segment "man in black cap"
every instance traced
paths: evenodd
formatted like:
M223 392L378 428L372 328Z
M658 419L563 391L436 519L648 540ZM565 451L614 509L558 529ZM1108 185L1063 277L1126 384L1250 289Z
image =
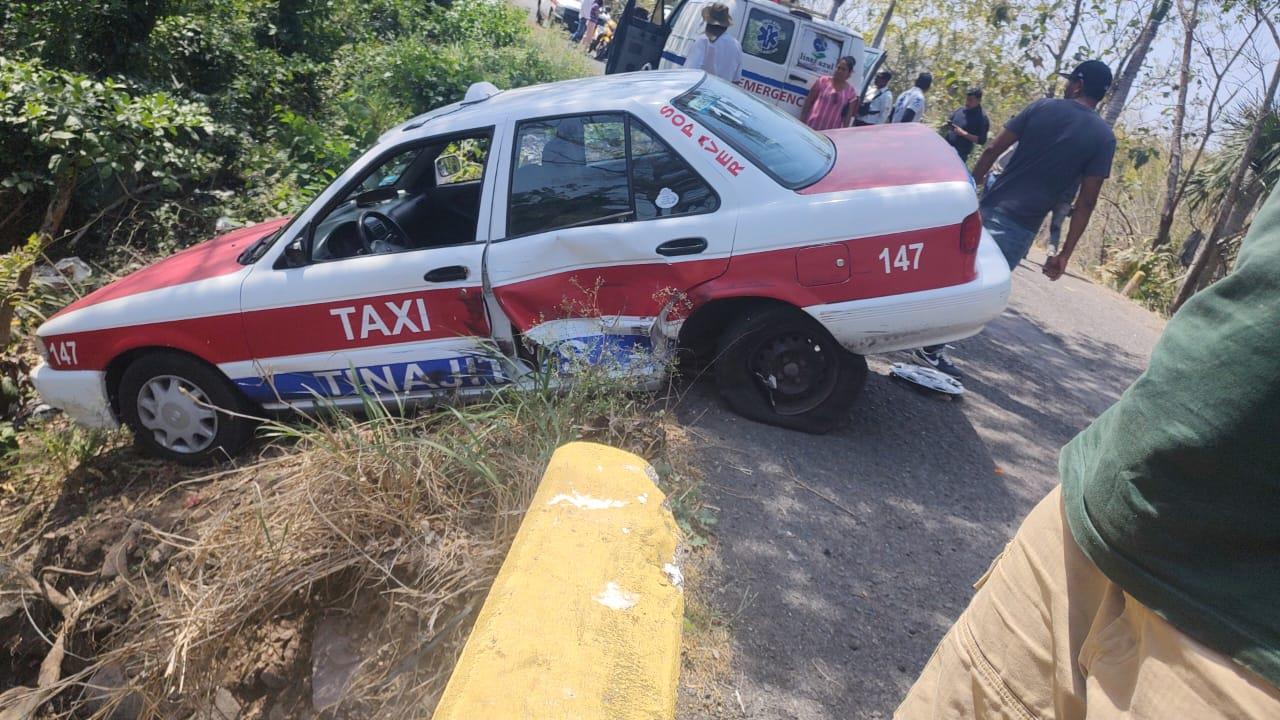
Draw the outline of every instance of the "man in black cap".
M1097 115L1096 108L1112 82L1112 73L1105 63L1091 59L1080 64L1072 73L1064 75L1068 80L1063 99L1044 99L1032 103L1010 121L980 157L974 169L975 180L981 188L994 160L1016 141L1018 147L997 183L985 194L980 203L984 225L1000 246L1012 269L1025 256L1043 220L1061 200L1065 192L1079 179L1080 189L1076 196L1068 233L1060 251L1047 261L1042 272L1054 281L1064 273L1069 260L1092 215L1103 181L1109 176L1116 144L1112 129Z
M967 92L964 106L954 111L946 124L946 140L966 162L975 144L982 145L987 142L990 123L981 106L982 92L981 87L971 87Z
M1113 80L1110 69L1100 61L1092 60L1081 63L1072 73L1063 75L1068 79L1063 99L1043 99L1033 102L1015 116L986 148L972 170L977 187L982 188L994 162L1011 146L1018 144L999 178L983 196L979 204L984 227L994 239L1013 270L1028 251L1045 217L1059 204L1073 183L1080 182L1066 240L1060 250L1046 261L1042 272L1055 281L1065 272L1070 257L1089 222L1104 179L1109 176L1116 143L1112 130L1095 110ZM917 350L914 357L940 371L959 377L960 373L939 345Z

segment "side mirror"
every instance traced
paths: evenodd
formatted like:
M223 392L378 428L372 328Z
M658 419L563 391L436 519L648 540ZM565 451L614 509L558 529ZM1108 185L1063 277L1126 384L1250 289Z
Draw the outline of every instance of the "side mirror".
M308 262L308 254L301 235L287 244L282 255L282 259L285 267L292 268L305 266Z
M456 154L440 155L435 160L435 169L437 180L446 180L462 172L466 164L462 157Z

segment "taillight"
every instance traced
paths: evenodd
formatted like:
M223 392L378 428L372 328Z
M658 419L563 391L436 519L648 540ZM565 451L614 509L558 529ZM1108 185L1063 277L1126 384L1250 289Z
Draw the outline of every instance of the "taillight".
M965 253L976 253L979 247L981 238L982 226L980 213L976 211L964 219L960 227L960 249Z

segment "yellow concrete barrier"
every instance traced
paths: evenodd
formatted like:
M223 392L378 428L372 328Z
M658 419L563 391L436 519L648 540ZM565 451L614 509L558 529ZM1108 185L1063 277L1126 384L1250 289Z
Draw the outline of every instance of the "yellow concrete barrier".
M673 718L680 656L683 598L675 557L679 533L653 478L653 468L635 455L602 445L580 442L564 445L554 454L434 714L434 720L615 720Z

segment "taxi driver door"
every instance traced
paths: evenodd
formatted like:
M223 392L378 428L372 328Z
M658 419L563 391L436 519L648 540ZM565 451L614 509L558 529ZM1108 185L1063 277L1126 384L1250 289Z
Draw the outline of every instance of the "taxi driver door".
M502 381L501 365L489 350L489 324L481 289L482 258L489 225L489 210L496 157L494 128L404 143L361 161L337 181L339 188L322 196L323 206L297 234L281 240L290 244L275 262L260 261L241 288L244 328L254 358L229 372L243 392L268 408L322 401L342 405L362 402L362 395L396 401L463 391Z

